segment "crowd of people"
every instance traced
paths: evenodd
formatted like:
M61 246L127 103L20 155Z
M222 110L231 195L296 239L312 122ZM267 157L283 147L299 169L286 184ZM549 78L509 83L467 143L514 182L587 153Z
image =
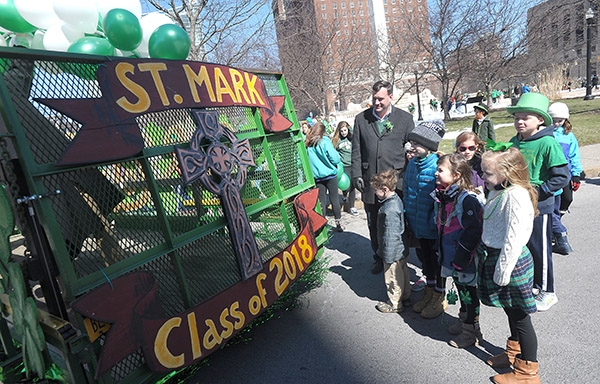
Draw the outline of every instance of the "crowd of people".
M331 143L320 122L309 128L305 141L319 191L328 191L337 229L342 230L335 164L342 162L346 173L351 176L352 186L361 193L373 256L372 274L382 273L388 298L376 304L376 309L383 313L399 313L409 307L426 319L438 317L447 309L447 299L453 293L460 302L458 320L447 329L452 336L449 344L456 348L467 348L480 342L483 336L479 323L481 304L503 308L508 319L509 335L504 353L488 358L487 363L495 368L512 367L511 372L495 375L491 380L496 383L539 383L537 355L537 338L530 315L538 311L547 311L559 301L555 291L552 253L567 254L573 251L561 218L567 211L580 184L581 167L578 143L573 133L568 106L560 101L550 105L548 97L536 92L523 92L517 104L506 108L514 118L515 135L507 142L497 142L487 105L481 103L474 108L476 113L471 131L461 133L455 140L455 151L449 155L439 152L439 144L445 133L444 121L424 121L415 126L413 116L392 104L393 86L385 81L378 81L372 88L372 106L356 115L353 128L346 122L339 123ZM411 284L407 264L409 248L414 248L422 267L424 286L422 298L414 304L410 298L411 290L418 291L417 284ZM346 211L355 214L355 190L343 194ZM454 287L447 293L448 277ZM320 172L326 162L328 171Z

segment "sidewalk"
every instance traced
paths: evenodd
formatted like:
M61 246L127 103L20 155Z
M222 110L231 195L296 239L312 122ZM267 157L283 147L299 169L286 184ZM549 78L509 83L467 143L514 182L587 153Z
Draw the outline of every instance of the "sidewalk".
M600 175L600 144L593 144L591 145L581 146L580 148L581 160L582 166L587 178L595 177Z

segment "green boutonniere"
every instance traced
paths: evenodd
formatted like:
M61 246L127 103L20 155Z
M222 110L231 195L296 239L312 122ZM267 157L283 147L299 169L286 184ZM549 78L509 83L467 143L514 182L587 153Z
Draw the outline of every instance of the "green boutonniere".
M386 130L388 131L392 131L393 129L393 125L389 120L385 120L383 124Z

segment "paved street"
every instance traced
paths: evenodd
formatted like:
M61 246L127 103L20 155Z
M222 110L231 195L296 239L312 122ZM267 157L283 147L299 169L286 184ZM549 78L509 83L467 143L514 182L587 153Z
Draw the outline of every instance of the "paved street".
M504 345L509 332L506 317L501 309L482 307L481 326L485 341L481 346L460 350L448 346L447 325L457 317L458 305L451 305L447 313L436 319L425 320L411 310L398 314L381 314L374 308L377 301L385 298L383 276L370 274L371 254L367 235L365 214L356 217L345 215L346 233L334 234L324 253L331 259L328 283L302 297L302 307L284 313L251 331L249 341L230 346L213 354L208 361L187 383L431 383L487 383L495 371L484 363L489 354L497 354ZM600 341L600 291L597 287L600 259L598 255L598 229L600 225L600 178L594 177L584 181L564 222L570 230L569 238L576 251L568 256L554 255L556 284L559 301L550 311L532 315L539 342L540 375L543 383L598 383L598 345ZM413 301L420 299L421 292L412 294ZM413 279L420 271L415 267L412 271ZM418 264L413 253L409 261Z

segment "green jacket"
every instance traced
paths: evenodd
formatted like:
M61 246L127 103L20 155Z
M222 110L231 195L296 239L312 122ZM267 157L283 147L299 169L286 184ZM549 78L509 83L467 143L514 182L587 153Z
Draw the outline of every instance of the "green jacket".
M494 126L493 122L488 115L483 120L480 125L478 120L474 119L472 127L472 131L485 143L487 143L487 140L490 139L496 141Z

